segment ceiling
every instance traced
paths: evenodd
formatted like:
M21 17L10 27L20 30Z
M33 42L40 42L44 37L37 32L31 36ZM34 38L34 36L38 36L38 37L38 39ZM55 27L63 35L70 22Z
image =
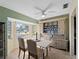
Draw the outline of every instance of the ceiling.
M48 18L61 15L68 14L69 12L70 4L70 0L0 0L0 6L6 7L7 8L18 12L25 15L35 19L40 20L46 18ZM34 7L42 8L40 9L45 9L51 2L51 7L49 8L48 9L46 12L47 15L43 18L41 13L40 10L38 10ZM68 8L63 9L63 4L66 4L64 3L69 3ZM47 12L50 11L55 11L51 13L49 13ZM40 12L39 14L36 13Z

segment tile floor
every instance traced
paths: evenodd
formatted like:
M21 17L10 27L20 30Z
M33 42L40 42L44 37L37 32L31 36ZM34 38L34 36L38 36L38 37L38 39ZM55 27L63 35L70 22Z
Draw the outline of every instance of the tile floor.
M53 48L52 47L48 54L49 55L44 58L47 59L72 59L72 58L75 59L75 56L71 57L73 58L70 57L69 52L64 51ZM19 58L18 57L18 49L16 50L7 57L7 59L24 59L22 58L23 52L21 52L21 54ZM28 52L26 52L26 54L25 59L28 59ZM33 58L31 57L31 59L35 59Z

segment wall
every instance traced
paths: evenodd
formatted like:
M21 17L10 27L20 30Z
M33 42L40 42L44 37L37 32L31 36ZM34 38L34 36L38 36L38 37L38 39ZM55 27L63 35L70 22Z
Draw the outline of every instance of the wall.
M63 26L65 26L64 21L66 20L61 19L63 20L58 20L58 33L60 34L64 34L65 27Z
M12 46L13 46L12 42L17 42L12 40L14 39L9 40L11 39L7 39L7 22L8 18L6 17L9 17L21 20L28 22L38 23L38 21L36 20L21 14L12 10L5 8L1 6L0 7L0 22L5 22L5 46L6 50L5 48L6 52L5 50L5 55L8 55L13 48ZM14 34L13 33L13 35L14 35ZM10 51L10 49L11 49L11 50Z
M14 21L10 21L12 22L12 26L11 29L12 27L11 35L11 39L8 39L7 46L7 53L8 55L12 53L12 51L13 53L15 49L19 47L18 44L18 40L16 38L16 22Z
M78 12L77 11L77 7L78 3L76 2L79 0L71 0L71 4L69 16L69 31L70 35L69 33L70 45L70 55L74 55L74 21L73 17L76 13L76 17Z
M30 22L37 23L38 21L27 16L21 14L9 9L5 8L1 6L0 7L0 15L2 18L7 17L9 17L21 20ZM35 20L35 21L34 22L34 20Z

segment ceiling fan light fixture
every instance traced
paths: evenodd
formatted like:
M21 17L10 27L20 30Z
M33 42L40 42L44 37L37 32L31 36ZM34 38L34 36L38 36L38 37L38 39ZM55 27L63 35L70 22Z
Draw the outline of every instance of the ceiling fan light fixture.
M43 19L45 16L46 15L42 15Z

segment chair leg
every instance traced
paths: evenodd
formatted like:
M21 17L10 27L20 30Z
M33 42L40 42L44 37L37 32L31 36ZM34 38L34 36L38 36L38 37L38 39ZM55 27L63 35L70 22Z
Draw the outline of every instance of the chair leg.
M43 59L45 59L44 56L44 52L43 55Z
M48 56L48 46L46 49L46 56Z
M19 53L18 58L20 55L21 49L19 47Z
M38 56L35 56L35 59L38 59Z
M49 51L51 51L51 47L49 47Z
M28 59L30 59L30 53L28 53Z
M25 50L24 53L23 59L25 58Z

